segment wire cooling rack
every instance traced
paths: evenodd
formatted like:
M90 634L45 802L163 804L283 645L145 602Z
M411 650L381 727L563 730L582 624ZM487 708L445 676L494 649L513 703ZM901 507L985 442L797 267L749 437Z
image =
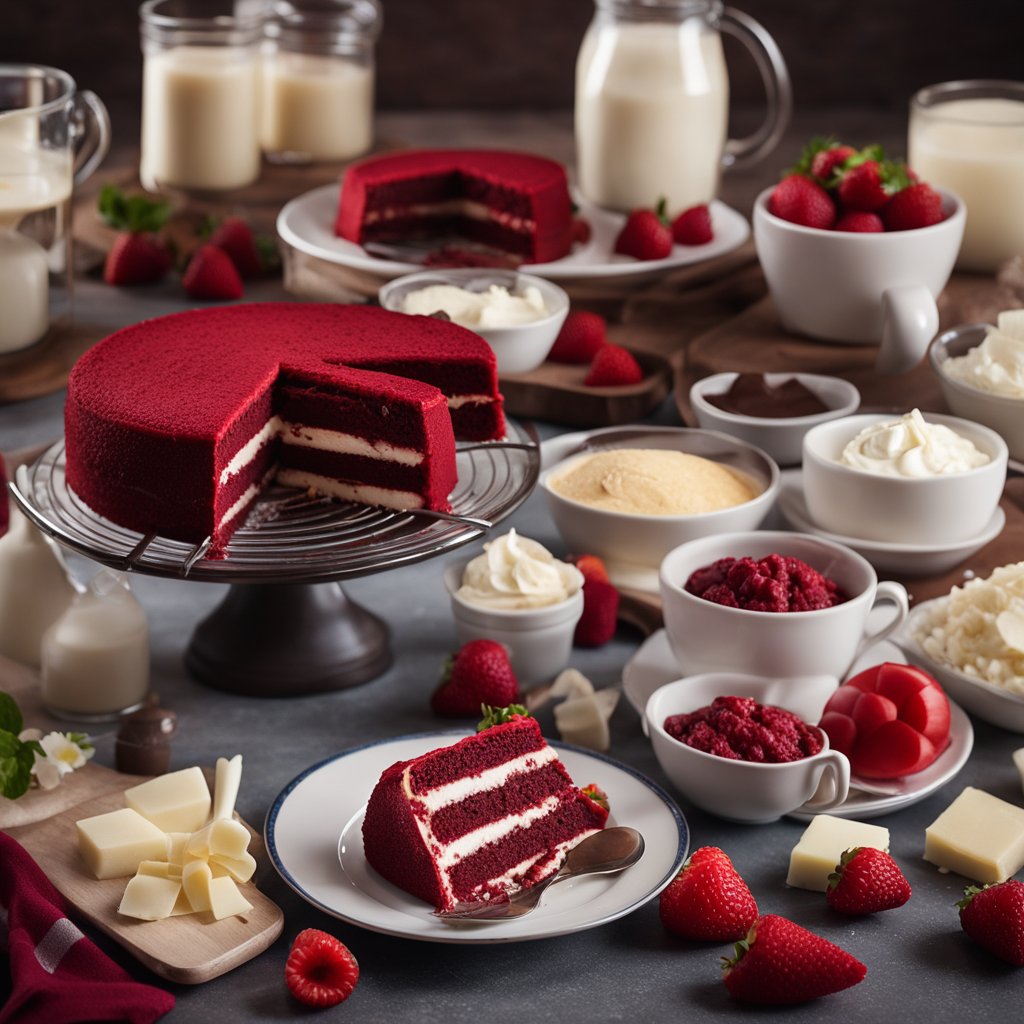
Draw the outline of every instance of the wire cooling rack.
M505 440L481 443L460 443L457 450L458 483L450 498L452 513L437 513L426 510L395 511L315 496L293 489L273 486L263 493L245 522L232 536L224 558L206 558L209 541L196 545L151 534L146 536L120 526L90 510L66 484L64 440L57 441L32 464L20 467L10 488L21 509L38 527L64 545L112 568L158 576L227 583L310 583L355 578L433 557L472 541L513 512L531 493L540 471L540 444L533 426L508 420Z

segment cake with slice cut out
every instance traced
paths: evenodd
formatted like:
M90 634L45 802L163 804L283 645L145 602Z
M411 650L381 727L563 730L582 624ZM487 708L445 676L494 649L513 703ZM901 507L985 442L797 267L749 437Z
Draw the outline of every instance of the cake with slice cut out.
M386 769L371 794L362 828L365 855L369 864L389 882L444 911L458 903L485 900L534 885L558 870L571 846L604 827L609 813L576 786L553 748L546 743L534 718L514 716L508 721Z

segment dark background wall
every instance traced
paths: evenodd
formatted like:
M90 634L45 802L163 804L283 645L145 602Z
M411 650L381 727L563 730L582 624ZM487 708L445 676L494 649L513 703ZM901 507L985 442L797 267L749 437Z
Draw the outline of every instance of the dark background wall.
M1024 0L738 0L736 5L762 22L776 38L790 66L798 107L846 105L904 109L909 96L923 84L963 77L1024 78ZM558 109L571 107L575 53L594 9L589 0L384 0L384 31L378 47L378 105L380 109L456 108L463 109ZM28 61L55 65L70 71L82 86L97 90L120 118L137 118L141 73L136 2L128 0L4 0L4 27L0 35L0 61ZM752 66L729 45L734 97L739 106L758 102L759 88Z

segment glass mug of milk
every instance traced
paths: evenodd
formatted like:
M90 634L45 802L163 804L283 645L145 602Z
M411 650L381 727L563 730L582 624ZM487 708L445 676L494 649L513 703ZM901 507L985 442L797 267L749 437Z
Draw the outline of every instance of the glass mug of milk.
M1024 255L1024 82L979 80L943 83L920 90L911 101L908 148L910 166L925 181L956 193L967 205L967 222L957 263L958 269L992 273L1013 256Z
M575 117L578 186L584 197L599 206L625 211L638 207L652 207L665 196L670 214L715 198L722 168L738 167L756 162L773 149L782 136L791 113L792 99L787 69L777 45L763 27L743 13L722 6L720 0L596 0L596 12L582 42L576 68ZM719 31L738 37L751 52L762 77L768 101L767 119L755 133L741 140L726 140L729 86Z
M0 353L23 349L43 339L52 327L60 327L70 321L72 272L70 219L72 186L88 177L106 154L110 138L110 124L106 109L97 96L89 91L78 92L71 76L54 68L25 64L0 64Z
M259 49L266 14L262 2L221 0L147 0L139 9L143 62L143 94L140 181L147 190L177 189L189 192L213 192L242 188L257 181L262 166L258 135Z
M264 153L271 162L296 163L350 159L369 150L373 140L374 77L374 44L380 31L382 14L379 0L276 0L266 22L261 69L260 139Z

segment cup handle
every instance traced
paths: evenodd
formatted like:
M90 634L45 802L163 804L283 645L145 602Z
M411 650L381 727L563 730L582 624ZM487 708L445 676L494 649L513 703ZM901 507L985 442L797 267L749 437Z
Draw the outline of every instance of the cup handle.
M841 752L834 750L824 752L823 758L824 762L818 785L812 798L800 807L800 811L815 812L823 812L836 808L848 798L850 781L850 764L848 758Z
M855 662L868 647L883 640L901 626L909 612L909 598L904 585L894 581L882 581L877 584L872 610L879 604L886 601L895 605L895 615L874 632L866 632L858 646L851 663Z
M740 41L751 54L761 76L767 99L767 114L764 122L757 131L741 139L726 141L721 164L727 168L739 168L754 164L775 148L784 134L792 114L792 89L787 68L780 49L772 37L762 25L745 13L726 6L721 13L717 27Z
M108 152L111 138L111 124L108 112L104 104L94 92L86 89L77 95L75 101L75 161L74 184L79 185L90 176Z
M904 285L891 288L884 292L882 298L883 325L879 352L875 365L876 372L888 375L906 372L918 364L924 355L930 342L938 331L939 317L935 300L925 285Z

